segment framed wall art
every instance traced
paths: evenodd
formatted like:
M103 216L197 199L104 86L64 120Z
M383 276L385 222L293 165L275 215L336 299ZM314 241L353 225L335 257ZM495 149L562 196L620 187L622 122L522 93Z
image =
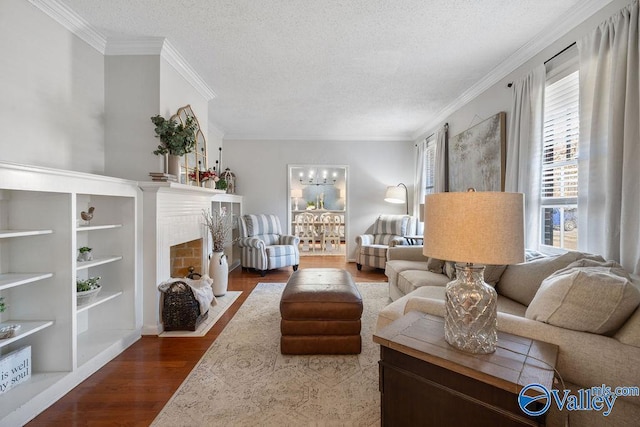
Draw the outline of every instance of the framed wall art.
M469 188L474 188L478 191L504 191L506 148L506 113L501 112L489 118L451 138L448 145L448 175L449 191L465 191Z

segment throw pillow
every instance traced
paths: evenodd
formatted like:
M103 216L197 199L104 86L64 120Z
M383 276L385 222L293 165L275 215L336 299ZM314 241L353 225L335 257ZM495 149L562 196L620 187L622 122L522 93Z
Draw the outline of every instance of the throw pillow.
M448 279L454 280L456 277L455 262L451 261L446 261L443 268L443 272L450 278Z
M405 215L380 215L377 219L374 225L373 230L373 235L382 234L387 234L392 235L403 236L407 234L407 227L410 217Z
M484 281L488 284L494 287L501 277L507 267L506 265L486 265L484 273Z
M620 328L640 303L640 292L631 282L629 276L620 265L612 261L604 262L583 259L571 264L565 268L558 271L543 281L539 289L525 313L525 317L567 329L602 334L611 334Z
M575 251L571 251L562 255L542 258L527 262L508 266L495 287L498 293L527 306L531 303L543 280L558 270L564 268L579 259L588 258L603 261L605 260L601 257Z
M434 258L428 258L427 265L427 270L436 273L443 273L443 269L445 262L441 260Z

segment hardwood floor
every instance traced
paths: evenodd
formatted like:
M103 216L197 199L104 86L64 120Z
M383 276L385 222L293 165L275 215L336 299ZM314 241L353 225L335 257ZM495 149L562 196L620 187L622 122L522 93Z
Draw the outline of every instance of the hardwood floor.
M204 337L192 338L159 338L155 336L144 336L130 347L30 422L29 426L148 426L154 419L196 364L229 322L259 282L285 282L292 272L291 268L270 271L264 278L251 271L243 272L239 267L229 274L229 290L242 290L242 294ZM344 257L336 256L301 256L300 268L322 267L327 268L344 268L351 273L355 282L374 282L387 281L383 271L365 267L361 271L357 271L355 263L346 263Z

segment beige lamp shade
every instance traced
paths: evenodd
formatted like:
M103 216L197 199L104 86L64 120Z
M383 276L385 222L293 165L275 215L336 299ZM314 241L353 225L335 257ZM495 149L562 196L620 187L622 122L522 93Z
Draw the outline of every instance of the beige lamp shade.
M294 198L302 198L303 196L302 190L300 189L295 189L291 190L291 197Z
M406 202L406 189L402 187L398 186L390 186L386 189L384 201L391 203L395 203L398 204Z
M449 261L468 263L503 265L524 262L524 195L520 193L492 192L470 192L437 193L426 196L424 214L425 219L423 252L426 256Z

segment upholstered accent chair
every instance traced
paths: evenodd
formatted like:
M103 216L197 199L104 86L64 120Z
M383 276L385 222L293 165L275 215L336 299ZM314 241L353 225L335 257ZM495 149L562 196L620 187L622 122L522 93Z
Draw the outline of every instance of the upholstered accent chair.
M268 270L290 266L296 271L299 264L299 255L298 246L300 239L296 236L283 234L280 219L275 215L264 214L244 215L239 218L239 230L241 238L238 242L241 252L241 264L243 269L254 268L264 277Z
M356 259L357 269L360 271L363 265L384 269L387 259L387 251L389 247L406 244L407 242L404 236L408 235L412 235L416 233L417 222L416 218L408 215L380 215L376 220L373 226L372 233L360 235L356 236Z

